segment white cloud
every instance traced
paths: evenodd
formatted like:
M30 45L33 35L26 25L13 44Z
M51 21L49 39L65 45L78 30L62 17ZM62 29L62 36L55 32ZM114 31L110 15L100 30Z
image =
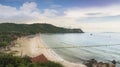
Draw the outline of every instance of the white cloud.
M32 2L30 3L26 2L28 3L24 3L23 6L22 6L18 9L14 7L2 5L0 5L0 21L3 22L11 22L22 21L26 21L30 20L30 19L35 17L35 15L38 11L37 10L39 9L36 8L36 4Z
M50 18L55 17L59 16L57 15L58 13L59 12L53 9L44 9L44 14L43 15Z
M30 2L28 2L24 3L20 8L20 11L24 13L28 13L36 11L38 11L37 6L37 4L33 2L29 3Z
M55 10L53 9L44 9L42 13L41 12L40 8L39 10L36 3L34 2L27 2L25 3L19 8L17 8L9 6L1 5L0 3L0 22L11 22L26 23L35 23L37 21L38 22L39 20L39 23L46 22L48 22L43 20L46 20L50 18L58 16L55 14L59 13Z
M9 17L15 15L17 15L17 13L15 12L19 11L15 8L9 6L1 5L0 3L0 17Z

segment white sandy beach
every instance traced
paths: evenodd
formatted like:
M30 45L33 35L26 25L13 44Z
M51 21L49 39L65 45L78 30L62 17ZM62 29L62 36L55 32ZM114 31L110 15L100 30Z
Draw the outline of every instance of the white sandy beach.
M44 41L40 38L40 35L36 35L32 37L22 37L17 39L16 44L14 47L11 47L11 51L17 51L16 55L21 56L25 56L26 55L32 57L39 56L37 55L44 54L47 58L48 60L60 63L65 67L86 67L86 66L82 64L74 63L67 61L63 59L51 49L44 43L46 42L42 42Z

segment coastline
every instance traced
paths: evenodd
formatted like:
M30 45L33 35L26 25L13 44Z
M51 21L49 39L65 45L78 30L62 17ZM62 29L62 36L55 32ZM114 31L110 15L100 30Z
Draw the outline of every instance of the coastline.
M85 65L76 63L68 62L70 61L65 60L62 58L51 49L49 48L45 42L41 39L40 34L37 34L33 36L29 36L18 38L16 41L16 45L13 47L11 47L11 51L17 51L16 55L21 56L27 56L25 55L32 57L39 56L37 55L44 54L42 55L46 56L47 59L51 61L60 63L61 64L65 67L87 67Z

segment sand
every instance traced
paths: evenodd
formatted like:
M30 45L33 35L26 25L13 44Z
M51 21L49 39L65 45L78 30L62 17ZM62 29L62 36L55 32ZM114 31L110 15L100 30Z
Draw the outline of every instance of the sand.
M36 34L38 35L33 36L29 36L18 38L16 41L16 45L13 47L11 47L11 51L16 51L16 55L21 56L25 56L26 55L31 57L35 57L41 54L44 54L48 60L60 63L65 67L87 67L85 65L77 63L73 63L65 60L62 58L51 49L50 49L40 37L40 35Z

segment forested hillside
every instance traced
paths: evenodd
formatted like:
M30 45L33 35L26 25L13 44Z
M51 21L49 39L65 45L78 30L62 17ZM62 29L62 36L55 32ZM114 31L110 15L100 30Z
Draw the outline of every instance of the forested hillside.
M3 23L1 24L0 25L0 32L21 32L34 33L82 33L84 32L80 29L70 29L58 27L54 26L50 24L28 24L30 25L26 24L21 24L7 23Z

